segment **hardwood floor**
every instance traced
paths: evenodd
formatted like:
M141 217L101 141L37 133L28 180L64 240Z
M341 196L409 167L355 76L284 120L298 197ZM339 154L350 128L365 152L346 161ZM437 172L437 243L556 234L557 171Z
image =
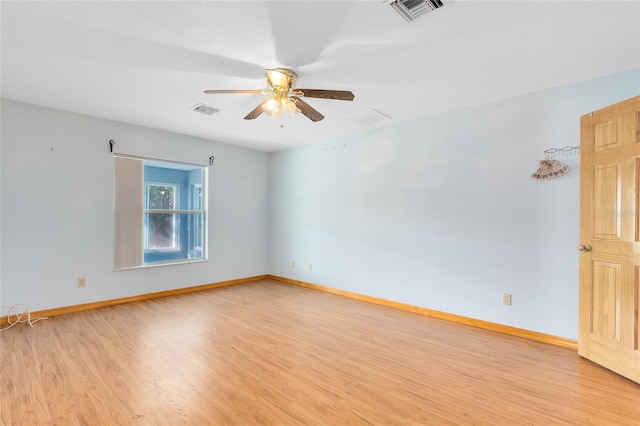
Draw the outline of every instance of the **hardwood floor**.
M1 353L0 390L0 423L7 425L192 425L265 424L282 425L309 424L478 425L539 425L543 424L594 425L640 425L640 386L579 357L573 350L504 335L269 280L54 317L31 328L20 325L0 334Z

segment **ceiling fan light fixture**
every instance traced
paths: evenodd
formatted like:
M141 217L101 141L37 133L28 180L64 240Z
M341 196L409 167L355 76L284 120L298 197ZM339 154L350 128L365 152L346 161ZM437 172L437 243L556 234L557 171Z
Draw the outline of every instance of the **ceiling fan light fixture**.
M274 97L269 99L265 102L263 109L264 107L265 112L271 113L275 111L279 108L279 104L278 100Z
M284 111L292 116L296 116L300 111L297 107L294 101L287 97L280 97L276 96L267 100L264 104L263 109L274 118L281 118Z
M286 101L282 107L284 111L288 113L292 116L296 116L300 111L296 105L295 102L288 98L286 98Z

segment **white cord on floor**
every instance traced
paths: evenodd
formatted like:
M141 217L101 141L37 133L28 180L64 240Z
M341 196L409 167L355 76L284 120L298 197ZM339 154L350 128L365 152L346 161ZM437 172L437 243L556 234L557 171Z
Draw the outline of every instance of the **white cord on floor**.
M39 321L48 319L48 317L41 317L33 319L31 317L31 313L29 307L23 304L15 304L7 311L7 318L8 326L0 329L0 331L8 330L15 325L19 323L25 323L31 327L34 327L34 324ZM24 309L21 313L16 313L18 307L23 307ZM26 319L23 318L26 316ZM15 318L15 320L11 319Z

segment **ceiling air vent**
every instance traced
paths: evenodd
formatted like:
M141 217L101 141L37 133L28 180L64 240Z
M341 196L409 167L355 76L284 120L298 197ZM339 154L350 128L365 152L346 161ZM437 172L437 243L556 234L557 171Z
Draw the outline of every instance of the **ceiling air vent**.
M202 104L198 104L190 109L192 110L192 111L200 113L211 116L212 115L217 112L221 111L221 109L209 106Z
M346 118L356 123L363 125L373 124L374 123L392 119L389 116L374 109L370 109L356 114Z
M430 12L443 6L442 0L396 0L391 2L391 7L395 10L408 22L415 20L418 17L428 12Z

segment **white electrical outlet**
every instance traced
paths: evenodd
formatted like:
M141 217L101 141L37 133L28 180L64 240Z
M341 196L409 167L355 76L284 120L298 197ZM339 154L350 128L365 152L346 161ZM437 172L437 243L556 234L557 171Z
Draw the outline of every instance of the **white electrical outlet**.
M77 281L78 288L85 287L86 287L86 278L84 277L79 277Z
M312 263L308 263L308 270L311 271L312 271Z
M512 295L509 293L503 293L502 300L503 305L512 305Z
M291 263L291 268L294 269L296 268L296 264L295 260L292 260Z

